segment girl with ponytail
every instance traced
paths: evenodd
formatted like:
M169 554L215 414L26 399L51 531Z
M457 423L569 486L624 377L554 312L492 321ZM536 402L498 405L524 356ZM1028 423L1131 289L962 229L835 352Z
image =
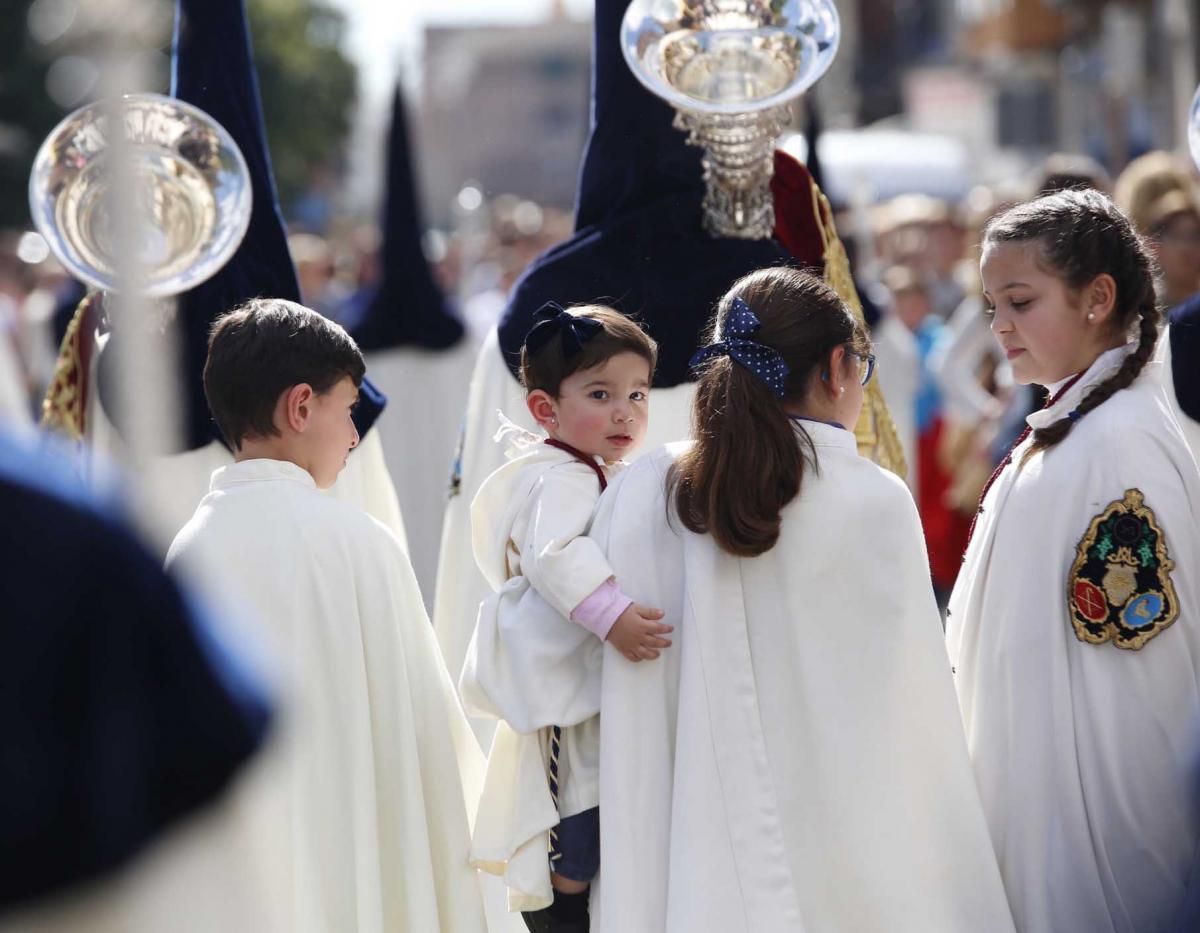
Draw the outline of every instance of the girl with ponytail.
M973 764L1017 927L1022 930L1162 931L1200 928L1182 916L1189 884L1200 880L1200 729L1200 476L1164 393L1162 364L1154 359L1160 313L1155 297L1153 261L1130 222L1107 197L1094 191L1066 191L1016 206L994 218L984 230L981 273L994 331L1018 382L1044 385L1051 396L1045 408L1028 416L1028 428L985 487L966 555L949 607L947 640Z
M598 890L600 930L711 933L735 930L887 930L891 933L989 933L1013 929L963 739L917 512L905 483L858 455L853 429L874 364L866 331L824 281L792 269L772 267L737 280L719 304L710 342L693 359L699 375L693 409L694 440L646 454L617 478L601 500L591 535L600 543L621 585L637 603L659 606L678 637L654 665L633 664L607 647L601 670L600 798L604 875Z

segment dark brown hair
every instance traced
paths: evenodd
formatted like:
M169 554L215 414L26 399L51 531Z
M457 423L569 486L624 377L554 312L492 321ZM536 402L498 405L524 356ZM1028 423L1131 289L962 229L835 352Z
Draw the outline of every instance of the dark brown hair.
M226 442L237 451L245 437L266 437L280 434L273 421L275 408L281 394L295 385L306 383L318 394L326 393L345 377L361 386L366 366L357 345L342 327L314 311L296 303L280 299L257 298L219 317L212 326L203 378L208 405Z
M984 246L1000 243L1036 243L1040 266L1062 280L1069 289L1081 290L1104 272L1115 280L1114 327L1126 334L1137 321L1140 336L1136 349L1127 356L1118 370L1089 391L1072 414L1034 432L1032 443L1023 456L1022 463L1038 451L1050 448L1065 438L1077 420L1132 383L1153 354L1161 313L1155 293L1155 268L1151 254L1130 221L1107 196L1094 190L1067 190L1012 207L991 220L984 229Z
M648 362L652 377L657 359L657 344L634 320L609 307L598 305L582 305L566 309L569 314L588 318L601 324L601 331L584 343L582 351L569 356L564 351L562 340L555 336L534 353L529 353L524 345L521 350L519 375L527 393L540 389L557 399L563 381L574 373L600 366L621 352L634 352Z
M726 356L713 358L701 372L693 405L694 445L679 458L668 475L668 499L673 499L682 524L692 532L711 535L723 550L736 556L753 557L768 551L778 541L782 509L798 495L807 463L819 470L814 446L804 429L788 418L779 399L754 373ZM789 369L783 401L802 401L815 374L829 366L831 352L840 344L863 356L871 351L867 332L832 289L820 278L787 267L759 270L738 280L721 300L712 329L713 340L718 339L735 298L742 298L762 323L752 340L779 352Z

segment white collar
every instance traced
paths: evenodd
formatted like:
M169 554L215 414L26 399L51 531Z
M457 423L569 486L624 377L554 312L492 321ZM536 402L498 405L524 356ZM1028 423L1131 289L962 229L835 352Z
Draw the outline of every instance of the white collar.
M246 483L274 481L285 481L294 482L315 490L316 486L315 480L307 470L292 462L272 459L259 458L240 461L214 471L210 483L210 491L215 491Z
M805 418L799 420L793 419L792 424L797 427L802 428L807 434L815 447L837 447L857 451L857 439L852 431L824 422Z
M1075 409L1083 398L1093 387L1102 382L1119 369L1128 355L1137 349L1137 342L1130 342L1121 346L1110 349L1099 355L1078 380L1053 405L1033 412L1026 419L1029 426L1035 430L1046 427ZM1071 377L1046 386L1051 398L1075 376Z

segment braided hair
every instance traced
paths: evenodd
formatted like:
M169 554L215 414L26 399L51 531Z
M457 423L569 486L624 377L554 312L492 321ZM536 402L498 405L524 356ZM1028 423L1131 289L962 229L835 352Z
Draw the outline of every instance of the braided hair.
M1116 282L1114 321L1123 332L1131 332L1136 320L1139 339L1136 349L1125 358L1119 369L1088 392L1073 413L1033 432L1033 441L1021 461L1064 440L1078 420L1134 381L1154 353L1162 313L1155 293L1155 266L1151 253L1127 217L1105 195L1093 190L1066 190L1012 207L992 219L983 230L983 244L1037 242L1040 263L1072 289L1081 289L1105 272Z

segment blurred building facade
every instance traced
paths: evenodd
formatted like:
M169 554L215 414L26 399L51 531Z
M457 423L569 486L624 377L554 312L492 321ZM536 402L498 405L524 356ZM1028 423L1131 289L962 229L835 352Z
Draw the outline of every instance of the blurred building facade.
M467 180L479 186L487 197L507 192L549 207L572 209L579 163L588 132L591 24L560 19L529 26L428 27L425 31L423 75L419 119L425 201L431 224L442 227L452 226L454 196Z

